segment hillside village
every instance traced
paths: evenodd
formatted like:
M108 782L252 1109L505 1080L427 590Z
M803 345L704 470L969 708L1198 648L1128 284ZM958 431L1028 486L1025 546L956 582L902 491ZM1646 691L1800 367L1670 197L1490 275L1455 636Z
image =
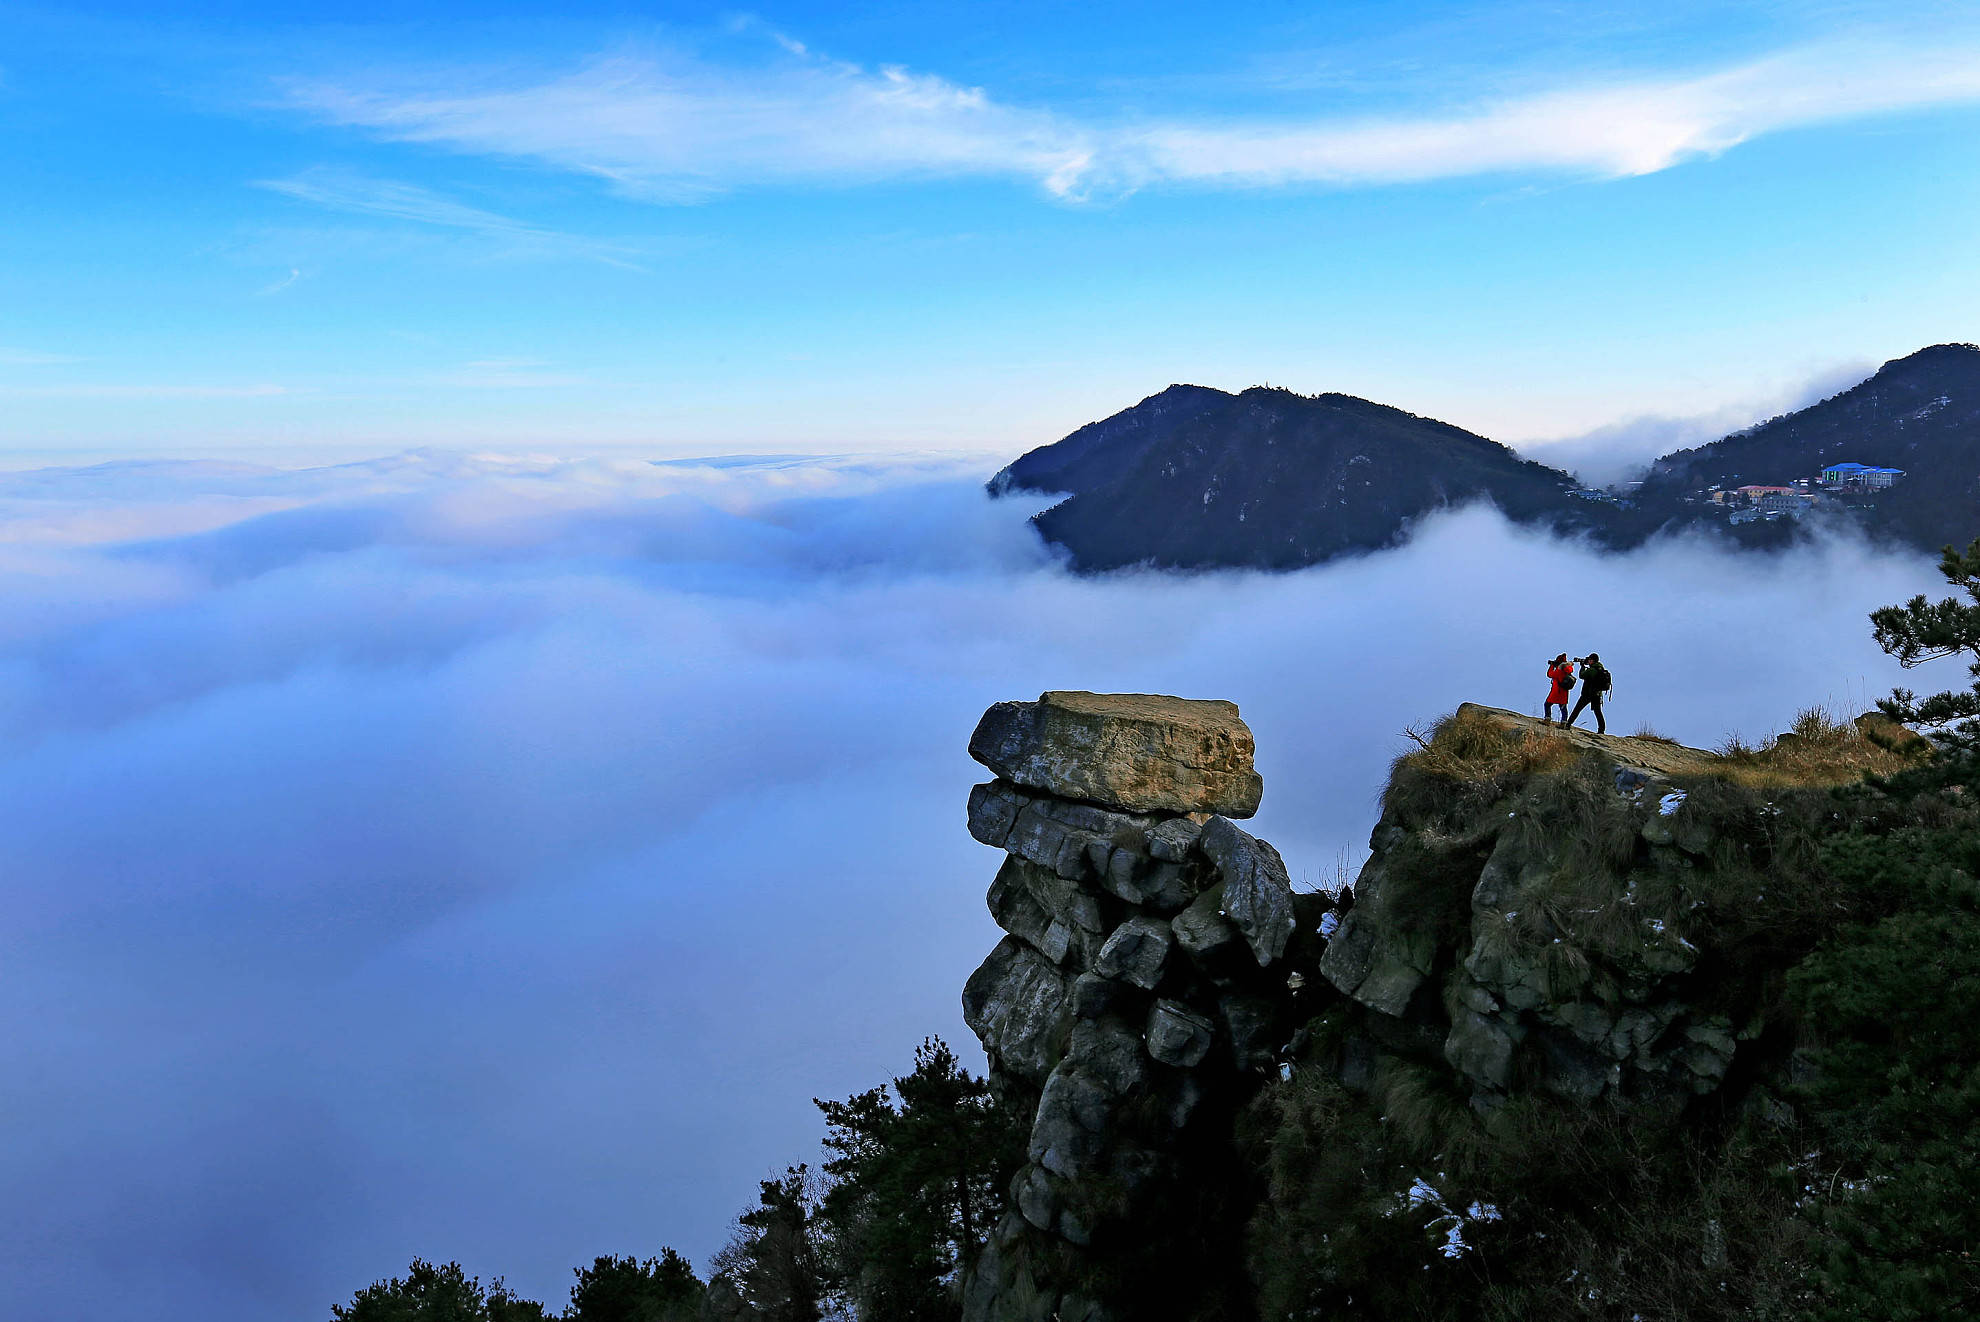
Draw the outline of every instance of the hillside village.
M1784 519L1798 519L1818 508L1826 507L1861 512L1874 508L1874 495L1892 487L1906 476L1903 469L1846 461L1825 466L1815 478L1793 478L1785 485L1748 484L1728 488L1719 483L1687 493L1683 498L1687 505L1711 504L1725 507L1729 525Z

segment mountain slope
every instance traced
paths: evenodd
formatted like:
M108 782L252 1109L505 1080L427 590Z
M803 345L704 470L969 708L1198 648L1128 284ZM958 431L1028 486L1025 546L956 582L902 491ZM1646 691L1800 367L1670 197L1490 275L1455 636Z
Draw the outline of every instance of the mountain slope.
M1014 490L1042 492L1081 492L1103 485L1114 475L1133 464L1143 450L1158 441L1159 433L1189 424L1232 398L1223 391L1179 383L1108 418L1085 425L1058 442L1033 449L998 473L990 485L995 495Z
M1126 566L1296 568L1344 553L1392 545L1422 514L1484 498L1515 520L1571 528L1594 527L1607 508L1572 498L1573 479L1460 428L1343 394L1305 396L1260 386L1235 395L1198 386L1178 385L1024 456L993 477L990 490L1072 493L1034 520L1044 536L1070 550L1079 569L1102 570Z
M1824 401L1698 448L1675 452L1655 462L1638 496L1644 511L1676 516L1684 495L1713 485L1774 484L1817 475L1824 465L1847 461L1904 469L1907 476L1860 511L1868 528L1928 550L1980 535L1980 345L1942 343L1887 363L1867 381Z

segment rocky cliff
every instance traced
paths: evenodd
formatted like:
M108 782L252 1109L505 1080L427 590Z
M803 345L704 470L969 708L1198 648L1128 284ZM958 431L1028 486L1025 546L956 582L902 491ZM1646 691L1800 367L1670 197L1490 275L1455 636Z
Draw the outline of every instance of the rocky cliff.
M1739 1026L1697 980L1714 913L1703 912L1733 878L1736 891L1766 868L1767 829L1742 817L1712 776L1715 756L1659 740L1559 731L1516 713L1466 704L1438 752L1463 765L1454 745L1469 737L1491 750L1469 780L1405 762L1392 786L1349 909L1320 957L1321 974L1350 1001L1363 1032L1338 1064L1350 1077L1370 1071L1384 1050L1446 1064L1476 1110L1492 1108L1518 1087L1589 1099L1606 1096L1670 1106L1719 1086L1737 1051Z
M1821 784L1854 777L1867 759L1899 757L1845 728L1819 753L1790 745L1741 763L1659 739L1562 732L1511 712L1466 705L1394 771L1366 864L1348 895L1295 895L1278 852L1234 824L1260 801L1250 733L1231 704L1145 696L1048 693L1035 703L1001 703L984 716L970 751L998 775L970 794L969 831L1008 855L988 891L992 915L1008 934L968 982L963 1007L1000 1087L1033 1109L1028 1160L1012 1184L1012 1209L966 1283L968 1322L1255 1317L1272 1258L1316 1251L1312 1189L1261 1167L1258 1115L1296 1113L1263 1092L1319 1087L1364 1100L1375 1130L1403 1111L1395 1080L1444 1102L1442 1152L1489 1142L1495 1117L1548 1106L1655 1127L1775 1107L1795 1046L1780 1012L1781 972L1839 906L1810 859L1811 831L1837 813ZM1386 1158L1346 1187L1416 1210L1421 1175Z
M1032 703L1002 703L987 712L970 743L971 753L999 775L970 794L971 835L1008 855L989 890L990 911L1008 935L966 984L964 1017L982 1040L997 1084L1034 1102L1028 1162L1012 1184L1013 1205L968 1284L965 1316L973 1321L1113 1318L1136 1289L1127 1275L1161 1245L1164 1291L1179 1305L1194 1285L1229 1275L1194 1270L1199 1258L1230 1242L1229 1225L1207 1233L1175 1209L1230 1201L1243 1176L1217 1160L1237 1109L1276 1060L1290 1027L1289 948L1303 925L1281 856L1231 821L1255 812L1262 788L1252 764L1253 740L1233 704L1162 697L1053 692Z

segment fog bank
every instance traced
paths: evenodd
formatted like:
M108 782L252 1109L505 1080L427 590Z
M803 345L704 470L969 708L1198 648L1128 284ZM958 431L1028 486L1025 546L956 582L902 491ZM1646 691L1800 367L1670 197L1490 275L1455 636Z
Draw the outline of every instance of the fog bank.
M1069 577L1033 536L1022 504L986 500L979 471L939 459L721 464L569 463L431 453L302 472L160 462L0 475L0 857L8 921L0 1028L14 1048L0 1148L0 1311L17 1320L314 1316L418 1253L561 1305L573 1264L672 1245L703 1263L763 1176L818 1153L813 1096L845 1096L901 1071L929 1032L974 1049L957 1009L962 981L998 937L981 902L998 858L964 833L968 733L985 705L1058 687L1232 698L1255 730L1267 793L1255 830L1282 848L1297 881L1318 885L1363 844L1401 735L1468 699L1537 712L1547 656L1598 649L1618 677L1610 725L1712 746L1734 729L1757 739L1814 702L1861 710L1899 674L1870 641L1866 612L1935 585L1931 564L1845 542L1740 558L1685 540L1614 558L1512 528L1485 509L1430 520L1403 549L1286 575Z

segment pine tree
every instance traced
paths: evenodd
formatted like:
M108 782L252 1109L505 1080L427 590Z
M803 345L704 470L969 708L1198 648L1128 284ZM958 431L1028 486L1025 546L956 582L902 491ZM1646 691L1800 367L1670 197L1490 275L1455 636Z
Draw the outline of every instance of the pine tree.
M689 1262L669 1246L659 1257L640 1262L636 1257L598 1256L591 1267L573 1270L577 1280L571 1291L571 1302L564 1315L567 1322L692 1322L698 1315L704 1291Z
M1903 688L1879 705L1889 717L1907 723L1938 727L1959 723L1955 732L1969 741L1980 738L1980 539L1975 539L1963 553L1948 545L1943 552L1939 570L1951 584L1965 592L1968 602L1951 596L1934 602L1921 593L1904 605L1881 608L1871 614L1876 642L1908 670L1930 661L1964 654L1973 657L1968 670L1975 680L1968 690L1948 690L1923 698Z
M1936 754L1914 770L1874 783L1868 793L1886 809L1824 849L1824 863L1862 905L1864 922L1845 927L1790 973L1787 991L1817 1040L1795 1095L1820 1141L1802 1174L1805 1210L1818 1229L1809 1279L1821 1300L1812 1315L1824 1322L1965 1318L1980 1313L1980 1199L1980 938L1980 637L1980 539L1963 553L1947 548L1940 569L1972 602L1924 598L1873 612L1876 641L1907 667L1958 654L1972 654L1973 689L1920 697L1901 689L1880 707L1896 720L1954 728L1936 736Z
M456 1261L439 1267L414 1257L405 1276L377 1282L356 1293L349 1305L332 1307L333 1322L545 1322L548 1317L540 1303L512 1296L499 1276L484 1293L477 1277L468 1277Z
M863 1322L926 1322L959 1316L956 1287L1003 1210L1003 1190L1020 1159L1023 1128L1011 1110L995 1101L986 1080L972 1076L940 1038L929 1038L916 1051L914 1071L885 1085L837 1103L813 1099L828 1123L825 1147L834 1154L823 1169L834 1180L820 1207L829 1276L836 1293L852 1305Z
M802 1164L788 1169L783 1179L760 1182L759 1204L738 1216L735 1236L714 1258L711 1294L737 1298L747 1308L746 1316L765 1322L820 1322L824 1290L813 1226L816 1202L810 1169Z

